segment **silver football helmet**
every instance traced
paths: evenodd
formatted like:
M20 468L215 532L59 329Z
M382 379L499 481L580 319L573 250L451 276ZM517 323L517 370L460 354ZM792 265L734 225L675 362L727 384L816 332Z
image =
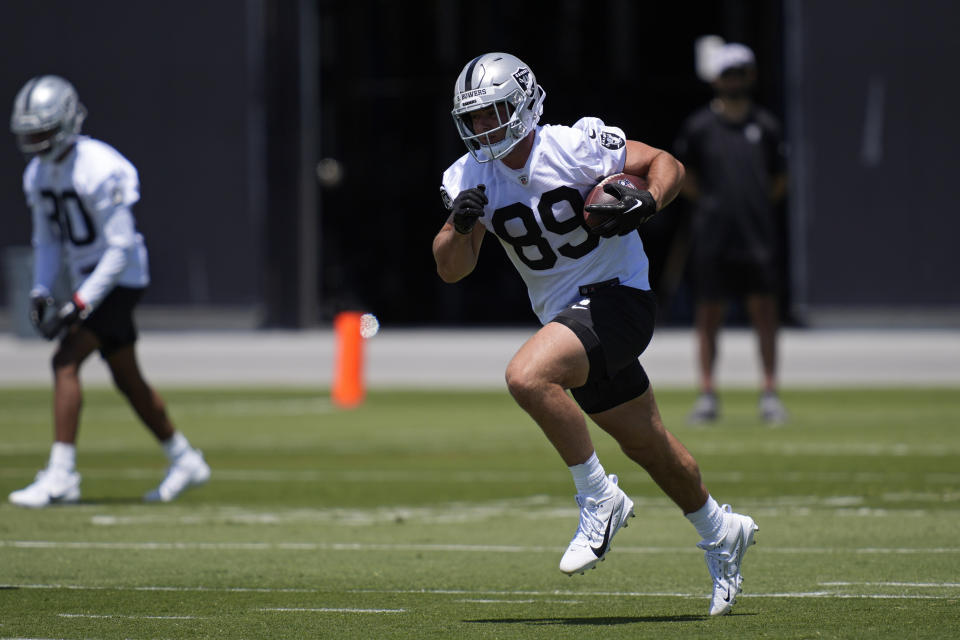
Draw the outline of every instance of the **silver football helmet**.
M545 91L538 85L531 68L512 54L494 52L476 57L465 66L456 81L452 114L457 129L468 150L477 161L482 163L501 158L507 154L534 129L542 113ZM495 107L498 126L488 131L478 133L473 130L470 112L491 107Z
M16 95L10 122L10 127L22 152L28 155L54 156L73 143L80 130L87 111L79 101L78 95L71 83L61 77L52 74L31 78Z

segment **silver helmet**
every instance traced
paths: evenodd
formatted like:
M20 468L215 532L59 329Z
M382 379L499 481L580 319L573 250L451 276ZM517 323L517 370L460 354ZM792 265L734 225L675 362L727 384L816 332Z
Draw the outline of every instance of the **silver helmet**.
M511 54L494 52L476 57L466 65L456 80L452 114L457 129L468 150L477 161L482 163L501 158L507 154L534 129L542 113L545 92L537 83L533 72L526 64ZM479 133L473 131L470 112L487 108L494 105L499 124L491 130Z
M22 152L28 155L57 155L74 141L86 116L86 109L79 101L78 95L71 83L61 77L52 75L34 77L26 83L16 96L11 116L10 127Z

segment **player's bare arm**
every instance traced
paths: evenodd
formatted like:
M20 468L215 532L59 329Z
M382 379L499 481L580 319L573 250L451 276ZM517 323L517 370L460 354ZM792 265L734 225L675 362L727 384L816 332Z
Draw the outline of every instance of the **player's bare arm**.
M441 192L451 211L446 223L434 241L434 254L437 262L439 275L445 282L456 282L471 273L477 262L484 227L478 223L484 214L484 209L489 202L484 183L461 190L450 203L445 190Z
M480 248L485 232L485 227L477 225L467 234L457 233L453 223L453 213L451 215L433 240L433 251L437 267L438 274L443 281L449 283L457 282L471 273L477 264Z
M699 179L697 173L692 169L686 169L684 178L681 185L681 194L687 199L692 202L696 202L700 199L701 195Z
M679 161L667 152L634 140L627 140L626 145L626 155L624 172L635 175L646 176L649 184L648 190L657 203L657 211L661 210L674 199L679 192L684 176L684 167Z
M788 185L788 179L786 173L779 173L773 177L771 182L770 199L772 203L777 204L785 198Z

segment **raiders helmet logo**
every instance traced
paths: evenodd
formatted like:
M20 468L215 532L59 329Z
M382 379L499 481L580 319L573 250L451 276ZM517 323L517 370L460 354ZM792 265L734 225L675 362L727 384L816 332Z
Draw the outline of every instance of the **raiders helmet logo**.
M444 207L448 210L452 210L453 204L452 200L449 195L445 188L442 185L440 188L440 194Z
M600 141L602 146L612 150L615 150L624 147L625 143L623 138L613 133L606 131L601 132Z
M530 80L530 70L524 67L520 67L514 72L513 77L521 88L529 95L531 93Z

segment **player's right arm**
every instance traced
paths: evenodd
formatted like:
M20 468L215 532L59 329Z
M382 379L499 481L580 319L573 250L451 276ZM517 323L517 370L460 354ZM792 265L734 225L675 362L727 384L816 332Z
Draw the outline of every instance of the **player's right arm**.
M441 195L450 212L447 220L434 239L433 250L439 276L446 282L453 283L469 275L476 266L485 229L483 225L477 223L484 213L484 208L488 203L483 183L475 187L462 190L451 202L445 187L441 189Z
M453 222L452 212L434 239L433 244L433 252L437 266L437 272L441 279L448 283L457 282L471 273L476 266L480 248L485 232L485 226L477 224L468 234L459 233L456 229Z
M32 299L49 297L60 268L61 258L61 245L60 230L56 215L56 210L51 208L50 202L41 197L34 183L38 163L32 162L24 173L23 189L32 218L32 228L31 241L34 251L34 277L30 295Z

